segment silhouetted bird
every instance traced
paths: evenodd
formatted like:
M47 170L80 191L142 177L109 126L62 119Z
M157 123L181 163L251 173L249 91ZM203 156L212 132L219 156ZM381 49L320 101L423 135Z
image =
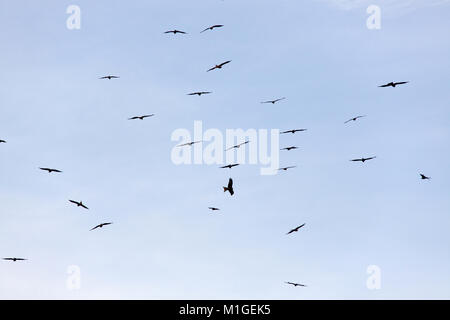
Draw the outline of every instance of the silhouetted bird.
M277 98L279 99L265 101L261 102L263 104L270 103L274 104L279 101L286 99L287 98L283 97L281 98Z
M98 225L91 229L90 230L90 231L94 230L98 228L102 228L104 226L112 224L112 222L107 222L109 223L102 223Z
M286 147L279 150L285 150L289 151L294 149L298 149L298 147L294 146L289 146L291 147Z
M196 95L200 96L206 94L210 94L213 92L209 92L202 91L198 92L193 92L186 95L192 95L190 96Z
M306 129L292 129L294 130L289 130L281 132L279 133L282 134L291 133L293 134L297 132L300 132L308 130Z
M89 208L85 206L82 202L83 201L78 202L73 200L69 200L70 202L77 205L77 207L81 207L80 206L86 209L90 209Z
M56 169L46 168L39 168L39 169L44 171L48 171L48 173L56 172L57 173L61 173L62 171Z
M232 178L229 178L228 186L227 187L223 187L224 191L225 192L229 191L230 195L232 196L234 193L233 186L233 182Z
M177 146L178 147L186 146L190 146L197 143L202 142L204 141L202 140L198 141L195 141L182 144Z
M183 34L187 34L186 32L178 30L174 29L176 30L172 30L164 32L166 34L171 33L176 34L178 33Z
M428 177L423 174L420 173L421 179L424 180L430 180L431 178L432 177Z
M120 78L119 76L109 75L108 76L104 76L99 78L100 79L110 79L108 80Z
M208 207L208 209L210 209L212 211L217 211L221 209L214 207Z
M278 170L282 170L286 171L291 168L295 168L297 166L290 166L288 167L283 167L278 169Z
M217 24L218 25L214 25L207 28L201 31L200 33L202 33L208 30L213 30L214 28L218 28L223 27L223 25Z
M232 61L230 60L228 61L226 61L220 64L216 65L213 67L207 70L207 72L217 69L221 69L224 65L229 63Z
M0 143L6 143L6 141L4 140L0 140Z
M241 146L246 144L250 142L251 141L246 141L237 145L235 145L225 150L226 151L233 149L240 148Z
M226 165L219 168L227 168L232 169L230 168L240 165L238 164L228 164L230 165Z
M398 85L400 85L408 83L408 81L403 81L405 82L392 82L379 86L380 87L394 87L394 88Z
M298 230L304 226L305 226L305 223L289 231L286 235L288 235L294 232L298 232Z
M133 120L138 119L143 120L145 118L154 116L154 114L149 114L151 115L136 116L130 118L127 120Z
M15 258L2 258L3 260L16 262L17 261L24 261L28 259L21 258L17 258L13 257Z
M284 282L287 284L293 285L295 287L299 286L304 287L306 287L306 285L297 283L289 282Z
M376 156L367 158L353 159L349 161L358 162L362 162L364 163L366 161L371 160L376 158Z
M350 119L344 122L344 124L349 123L347 122L355 121L360 118L365 117L365 115L361 116L358 116Z

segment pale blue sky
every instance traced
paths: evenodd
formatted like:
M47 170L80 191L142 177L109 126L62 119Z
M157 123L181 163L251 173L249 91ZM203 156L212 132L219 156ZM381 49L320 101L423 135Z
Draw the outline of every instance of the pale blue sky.
M55 299L101 298L148 299L373 299L450 298L450 219L449 118L450 48L450 4L446 1L313 1L162 0L158 1L0 1L0 138L8 141L0 146L0 256L22 256L31 260L21 263L0 262L0 298ZM204 128L285 129L307 127L308 132L280 137L280 146L299 145L301 149L281 154L281 163L299 167L275 176L259 176L259 166L242 166L232 169L236 194L232 197L222 191L231 173L213 166L175 166L170 159L172 132L178 128L192 129L194 120L202 120ZM366 29L367 5L380 4L382 11L382 29L376 31ZM371 291L366 288L366 267L375 264L382 269L382 290ZM66 8L73 3L81 7L81 30L66 29ZM81 290L66 290L66 269L70 264L81 267ZM382 83L407 80L410 84L396 88L377 88ZM127 117L155 112L156 116L144 121L127 121ZM348 162L352 158L375 155L379 158L364 164ZM222 70L206 73L207 68L226 60L233 61ZM82 200L91 208L87 212L68 203L68 199ZM211 89L212 96L188 97L186 92ZM276 105L260 105L260 101L283 96L288 98ZM64 173L50 175L37 169L42 166L60 168ZM91 227L107 220L115 224L89 233ZM307 224L301 231L287 237L285 233L302 222ZM162 32L176 28L187 31L188 35L167 35ZM344 121L362 113L368 117L344 126ZM97 80L108 73L122 76L117 81ZM211 24L225 24L223 28L198 34ZM306 283L308 288L292 288L283 281ZM219 214L210 214L208 205L222 208ZM430 181L420 181L419 171L434 178Z

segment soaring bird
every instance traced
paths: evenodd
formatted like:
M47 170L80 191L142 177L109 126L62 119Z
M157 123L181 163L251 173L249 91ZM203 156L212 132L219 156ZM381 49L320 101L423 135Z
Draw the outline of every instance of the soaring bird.
M379 86L380 87L391 87L395 88L398 85L400 85L408 83L408 81L405 81L401 82L392 82Z
M289 146L291 147L286 147L279 150L285 150L289 151L294 149L298 149L298 147L294 146Z
M201 141L194 141L182 144L177 146L177 147L188 146L192 146L194 144L201 142L203 142L203 140L199 140Z
M110 79L108 80L120 78L119 76L109 75L101 77L98 79Z
M213 92L202 91L198 91L200 92L193 92L188 94L186 94L191 96L196 95L200 96L206 94L210 94Z
M306 287L306 285L297 283L289 282L284 282L287 284L293 285L295 287L299 286L304 287Z
M295 134L297 132L302 132L308 130L306 129L293 129L291 130L284 131L279 133L282 134L290 133Z
M164 32L166 34L171 33L176 34L178 33L183 34L187 34L186 32L178 30L174 29L176 30L172 30Z
M127 120L133 120L138 119L143 120L145 118L154 116L154 114L149 114L151 115L136 116L130 118Z
M104 226L112 224L112 222L107 222L109 223L102 223L98 225L91 229L89 230L91 231L98 228L102 228Z
M298 230L304 226L305 226L305 223L289 231L286 235L288 235L294 232L298 232Z
M230 168L240 165L238 164L228 164L230 165L226 165L219 168L227 168L232 169Z
M1 140L0 138L0 143L6 143L6 141L5 140Z
M13 257L14 258L2 258L3 260L16 262L17 261L24 261L28 259L21 258L17 258Z
M355 159L349 160L355 162L360 162L364 163L366 161L371 160L376 158L376 156L372 156L374 157L364 158Z
M62 171L56 169L48 168L39 168L39 169L44 171L48 171L48 173L56 172L57 173L61 173Z
M286 99L287 98L283 97L281 98L277 98L279 99L264 101L260 103L264 104L270 103L274 104L279 101Z
M82 202L83 201L78 202L73 200L69 200L70 202L76 204L78 208L79 206L80 208L80 206L86 209L90 209L89 208L85 206Z
M212 211L217 211L221 209L214 207L208 207L208 209L210 209Z
M224 191L224 192L229 191L230 195L232 196L234 193L233 186L233 182L232 178L229 178L228 186L227 187L223 187Z
M230 60L228 61L226 61L220 64L216 65L213 67L207 70L207 72L217 69L221 69L224 65L229 63L232 61Z
M278 170L282 170L286 171L291 168L295 168L297 166L289 166L287 167L283 167L278 169Z
M225 150L226 151L228 151L232 149L236 149L241 147L241 146L246 144L250 142L249 140L248 140L244 142L233 146Z
M344 122L344 124L345 124L352 121L356 121L357 119L365 117L365 115L361 115L363 116L358 116L350 119Z
M428 177L423 174L420 173L421 179L424 180L430 180L431 178L432 177Z
M208 30L213 30L215 28L219 28L224 26L222 25L219 24L211 26L207 28L206 28L199 33L202 33Z

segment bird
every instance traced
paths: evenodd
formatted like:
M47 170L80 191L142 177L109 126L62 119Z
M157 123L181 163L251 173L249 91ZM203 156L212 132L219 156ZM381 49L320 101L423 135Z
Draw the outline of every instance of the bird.
M286 171L291 168L295 168L297 166L289 166L287 167L283 167L278 169L278 170L282 170Z
M182 144L177 146L178 147L186 146L190 146L196 143L203 142L203 140L199 140L201 141L194 141Z
M371 160L376 158L376 156L371 157L367 158L353 159L349 161L358 162L358 161L364 163L366 161Z
M432 177L428 177L423 174L420 173L421 179L424 180L430 180L431 178Z
M230 168L240 165L238 164L228 164L230 165L226 165L219 168L227 168L232 169Z
M215 28L219 28L224 26L222 25L219 24L211 26L207 28L206 28L199 33L202 33L208 30L213 30Z
M225 192L229 191L230 195L232 196L234 193L233 185L233 181L232 178L229 178L228 186L227 187L223 187L224 191Z
M208 207L208 209L210 209L212 211L217 211L221 209L214 207Z
M216 65L213 67L207 70L207 72L217 69L221 69L224 65L229 63L232 61L230 60L228 61L226 61L220 64Z
M225 150L226 151L228 151L232 149L240 148L241 146L246 144L250 142L249 140L248 140L244 142L233 146Z
M5 140L1 140L0 138L0 143L6 143L6 141Z
M109 75L108 76L104 76L99 78L100 79L110 79L108 80L120 78L119 76Z
M98 228L102 228L104 226L113 224L111 223L113 222L109 222L105 223L102 223L98 225L91 229L89 230L91 231Z
M171 33L176 34L178 33L183 34L187 34L186 32L178 30L174 29L176 30L172 30L164 32L166 34Z
M39 168L39 169L44 171L48 171L48 173L56 172L57 173L62 173L62 171L56 169L48 168Z
M196 95L200 96L206 94L210 94L213 92L204 91L201 91L197 92L193 92L186 95L192 95L190 96Z
M14 258L2 258L3 260L16 262L17 261L24 261L28 259L21 258L17 258L13 257Z
M303 223L303 224L289 231L286 235L288 235L294 232L298 232L298 230L304 226L305 226L305 223Z
M294 146L289 146L291 147L286 147L279 150L285 150L289 151L294 149L298 149L298 147Z
M85 206L82 202L83 201L78 202L73 200L69 200L70 202L76 204L78 208L79 206L80 208L80 206L86 209L90 209L89 208Z
M279 99L264 101L260 103L264 104L270 103L274 104L279 101L286 99L287 98L283 97L281 98L277 98Z
M143 120L145 118L154 116L154 114L149 114L151 115L136 116L135 116L127 119L129 120L133 120L138 119Z
M378 86L381 87L391 87L395 88L398 85L400 85L408 83L408 81L404 81L402 82L392 82L382 85Z
M300 132L308 130L306 129L293 129L291 130L284 131L279 133L282 134L290 133L295 134L296 132Z
M287 284L293 285L295 287L299 286L304 287L306 287L306 285L297 283L289 282L284 282Z
M358 116L350 119L344 122L344 124L349 123L347 122L355 121L360 118L365 117L365 115L361 115L363 116Z

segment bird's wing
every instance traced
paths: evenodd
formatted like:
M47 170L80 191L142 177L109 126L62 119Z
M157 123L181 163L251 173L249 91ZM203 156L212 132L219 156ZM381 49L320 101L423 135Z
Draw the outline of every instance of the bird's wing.
M376 156L372 157L366 158L366 160L371 160L376 158Z
M127 120L132 120L140 118L136 116L135 116L130 118Z
M353 159L349 161L357 162L358 161L362 161L362 159Z
M298 227L298 229L303 228L301 227L305 226L305 223L304 223Z
M207 72L211 71L217 68L217 66L215 66L207 70Z
M73 200L69 200L69 202L73 203L78 205L79 203L78 202Z
M89 210L89 208L83 204L81 204L82 207Z
M286 99L287 98L284 97L274 100L276 102Z
M209 27L207 28L206 28L199 33L202 33L210 29L210 27Z
M379 87L388 87L392 84L389 83L389 84L380 85Z
M90 229L90 231L94 230L100 227L100 225L95 226L94 228Z
M222 66L231 62L231 60L227 61L226 61L220 64L219 66Z
M228 189L231 189L233 185L233 181L232 178L230 178L228 184Z
M399 85L408 83L408 81L404 81L402 82L397 82L394 84Z

